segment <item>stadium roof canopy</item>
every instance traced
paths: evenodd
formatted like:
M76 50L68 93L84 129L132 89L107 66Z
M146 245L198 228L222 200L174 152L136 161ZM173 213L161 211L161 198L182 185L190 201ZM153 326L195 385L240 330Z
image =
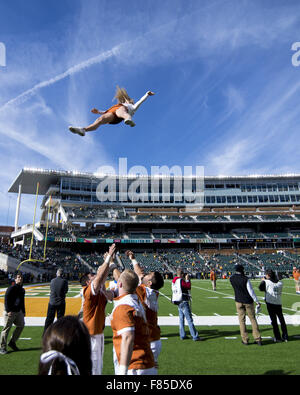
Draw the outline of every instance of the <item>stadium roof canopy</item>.
M8 192L13 193L18 193L19 189L19 185L22 185L22 194L35 194L36 192L37 183L39 183L39 195L45 195L51 185L56 185L60 183L60 179L64 177L85 178L92 180L102 179L106 176L105 174L87 173L75 171L52 170L32 168L24 168L19 173L9 188ZM225 176L221 175L217 176L204 176L205 181L233 181L233 180L237 181L264 180L276 181L284 179L296 179L300 182L300 174L287 174L283 175L259 175L237 176ZM132 177L134 178L137 176L130 175L128 178Z
M97 179L96 175L89 173L85 173L74 171L48 170L46 169L24 168L20 172L9 188L8 192L14 193L18 193L20 183L22 186L22 194L35 194L36 192L37 183L39 183L39 195L45 195L51 185L59 184L62 177L76 177L93 179Z

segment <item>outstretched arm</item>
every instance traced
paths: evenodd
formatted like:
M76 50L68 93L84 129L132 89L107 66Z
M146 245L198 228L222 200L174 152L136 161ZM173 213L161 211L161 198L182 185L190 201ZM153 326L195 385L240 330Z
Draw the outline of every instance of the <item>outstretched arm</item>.
M95 114L100 114L101 115L105 113L105 111L101 111L95 108L94 108L90 111Z
M148 91L139 101L134 104L133 105L133 110L136 111L140 106L148 97L149 96L153 96L155 93L151 91Z

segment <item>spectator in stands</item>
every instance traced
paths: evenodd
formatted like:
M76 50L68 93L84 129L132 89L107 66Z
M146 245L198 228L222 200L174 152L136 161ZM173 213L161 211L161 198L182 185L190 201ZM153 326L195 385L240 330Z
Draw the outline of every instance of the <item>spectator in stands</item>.
M187 339L185 331L185 319L187 320L189 328L190 333L194 341L198 341L203 340L199 336L194 324L190 306L190 302L191 298L190 294L191 286L189 275L184 275L183 271L179 268L177 270L177 274L172 281L172 292L173 294L172 298L173 303L178 304L179 320L179 327L180 337L182 340ZM175 303L174 300L173 296L174 296L175 290L179 291L180 297Z
M119 296L114 299L114 308L111 317L111 327L113 331L113 342L115 374L122 375L151 375L156 374L155 364L153 354L150 347L149 330L147 323L146 314L143 306L135 292L139 282L137 274L133 270L126 269L121 274L118 280L118 284Z
M58 319L64 316L66 306L65 301L66 295L68 291L68 281L63 278L63 271L60 267L56 273L56 278L52 279L50 285L50 299L48 305L47 315L44 328L44 334L47 329L53 322L56 314Z
M83 293L84 300L83 309L83 321L87 327L91 337L92 359L92 375L102 375L104 343L105 313L105 309L107 302L108 293L105 290L105 281L109 272L109 267L111 260L115 253L115 243L109 249L109 253L105 255L105 259L102 265L99 267L95 276L82 278L82 283L86 282Z
M8 346L14 350L14 351L18 351L19 349L16 344L22 332L25 325L25 300L24 302L25 295L25 291L23 287L23 277L21 273L17 273L15 276L15 283L9 287L6 291L5 296L5 303L3 315L4 321L3 328L1 333L0 342L0 354L7 354L7 341L10 330L13 325L17 326L16 327L8 344Z
M118 103L105 111L100 111L94 107L91 111L92 113L101 115L94 123L88 126L83 128L73 127L69 127L69 130L73 133L79 134L81 136L85 136L86 132L94 131L99 128L99 126L106 124L117 124L123 121L128 125L135 126L135 124L132 120L132 117L139 107L149 96L153 96L155 94L149 90L137 103L134 104L134 100L128 96L128 94L124 88L117 87L115 98L117 99Z
M43 349L39 364L39 375L91 375L92 369L90 335L84 323L75 316L64 316L48 327L43 337Z
M257 297L247 276L245 275L243 265L237 264L235 268L235 273L230 277L230 281L232 286L234 290L235 296L236 307L239 319L241 338L242 336L242 342L244 345L248 345L248 335L246 327L246 312L250 320L252 327L252 331L256 344L262 345L261 337L255 315L254 301L260 308L260 304Z
M293 276L295 283L295 287L297 295L298 294L300 294L300 269L295 267L293 267Z
M158 325L158 303L159 291L164 285L164 281L163 277L161 273L157 271L153 271L145 275L143 268L137 261L132 251L126 251L126 255L130 258L132 264L135 272L138 275L140 282L136 290L136 292L140 299L145 309L147 321L150 333L150 344L153 354L156 366L156 369L158 366L158 358L161 351L160 328Z
M282 311L282 305L281 298L283 283L279 281L274 271L272 270L267 270L264 278L259 286L260 291L265 291L265 299L268 312L270 317L274 335L274 342L288 341L288 335L287 328L284 317ZM281 337L277 321L277 317L281 325L282 337Z

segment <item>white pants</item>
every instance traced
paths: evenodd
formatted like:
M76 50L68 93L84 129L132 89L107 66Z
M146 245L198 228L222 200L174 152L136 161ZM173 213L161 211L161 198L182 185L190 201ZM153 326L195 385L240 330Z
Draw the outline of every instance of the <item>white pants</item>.
M156 341L152 341L150 344L151 349L153 354L155 363L159 362L158 361L158 358L160 354L162 346L161 341L162 340L158 340Z
M128 370L127 375L156 375L157 373L157 368L155 367L147 369L132 369ZM113 359L114 365L115 375L119 375L118 374L119 365L116 353L114 347L113 350Z
M104 334L97 334L99 335L95 335L91 336L91 351L92 357L91 355L92 361L92 375L101 375L102 373L103 364L104 344Z
M161 341L162 340L158 340L156 341L152 341L150 344L151 349L154 357L155 365L155 373L152 374L158 374L158 358L160 354L162 346Z

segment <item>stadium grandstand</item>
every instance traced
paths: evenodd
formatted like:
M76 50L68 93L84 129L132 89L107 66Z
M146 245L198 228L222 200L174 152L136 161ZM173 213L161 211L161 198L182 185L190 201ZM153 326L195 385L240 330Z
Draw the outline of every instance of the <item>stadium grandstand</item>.
M50 278L57 266L63 266L70 277L74 279L87 270L94 270L102 261L103 252L107 250L109 244L116 243L126 266L130 264L124 253L128 248L134 251L146 270L158 270L171 277L179 265L196 278L207 278L211 267L215 268L220 277L225 278L231 274L237 262L244 264L247 273L254 276L260 275L269 267L284 276L290 276L294 265L298 266L300 247L300 175L228 176L204 176L201 205L186 204L183 197L178 197L175 186L185 185L185 175L179 179L170 175L168 189L163 177L145 176L142 181L137 175L115 176L114 182L105 184L106 175L38 169L22 169L8 190L18 195L14 228L10 230L10 238L1 240L0 269L7 270L14 267L27 258L32 236L34 240L32 254L36 261L24 263L22 269L42 281ZM42 197L40 216L33 224L18 225L22 193L35 196L38 184L38 194ZM190 192L197 193L197 177L189 177ZM150 189L154 183L156 187L154 199ZM46 259L42 259L46 241ZM135 193L131 200L129 192L134 189Z

